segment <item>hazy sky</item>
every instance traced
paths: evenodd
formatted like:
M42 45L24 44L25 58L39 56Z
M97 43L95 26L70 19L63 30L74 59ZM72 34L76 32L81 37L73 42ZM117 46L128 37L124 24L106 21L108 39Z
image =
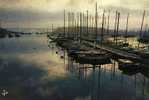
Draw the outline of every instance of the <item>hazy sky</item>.
M136 21L137 21L141 14L144 9L148 11L149 11L149 0L0 0L0 20L2 20L2 22L3 26L8 27L49 27L47 26L53 23L58 25L61 24L62 24L63 16L62 11L63 13L63 9L65 9L68 11L84 11L88 9L89 9L89 11L93 13L94 11L95 3L96 1L98 2L98 6L101 10L101 8L110 9L112 8L113 10L117 9L124 13L125 15L125 12L134 12L138 14L137 16L135 15L134 14L135 18L133 18L133 20L136 19ZM148 23L148 19L147 17L146 23ZM138 24L140 23L138 22L137 22Z

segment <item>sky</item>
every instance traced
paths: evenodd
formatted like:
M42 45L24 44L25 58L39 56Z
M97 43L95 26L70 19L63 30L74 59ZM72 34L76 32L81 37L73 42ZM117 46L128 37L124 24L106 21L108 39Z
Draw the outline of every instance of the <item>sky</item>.
M121 27L124 23L126 18L126 15L128 12L132 14L131 19L130 25L133 26L134 21L136 26L140 24L141 16L143 12L143 10L146 10L147 12L146 17L146 21L145 19L146 24L149 24L148 12L149 10L149 0L0 0L0 19L3 27L14 27L33 28L48 27L52 25L50 24L54 24L56 26L61 26L63 23L63 11L65 8L67 12L72 11L78 12L82 12L88 10L89 10L90 14L94 14L95 7L95 3L98 2L99 16L102 11L102 9L107 9L113 10L113 14L111 14L111 18L115 17L114 16L114 12L115 10L119 10L122 14L123 18Z

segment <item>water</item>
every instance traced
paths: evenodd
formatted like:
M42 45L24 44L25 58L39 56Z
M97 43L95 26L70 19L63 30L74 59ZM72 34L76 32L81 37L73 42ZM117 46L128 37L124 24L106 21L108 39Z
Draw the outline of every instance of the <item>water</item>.
M53 43L48 43L48 39L44 36L37 36L24 36L19 38L15 38L7 39L9 38L0 39L0 92L4 92L2 90L8 91L8 94L5 96L0 95L0 100L149 100L149 84L148 73L143 74L140 72L131 75L125 74L118 68L118 63L114 61L112 63L103 65L93 68L92 69L93 65L83 64L79 64L74 61L69 57L67 56L67 52L58 47ZM83 68L88 67L90 68Z

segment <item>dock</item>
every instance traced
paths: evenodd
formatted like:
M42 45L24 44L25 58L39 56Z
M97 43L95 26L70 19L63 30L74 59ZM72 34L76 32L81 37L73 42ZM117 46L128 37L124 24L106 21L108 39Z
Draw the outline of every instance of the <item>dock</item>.
M109 52L122 58L125 58L133 60L139 60L140 62L141 58L139 55L138 55L131 53L130 53L120 50L113 48L103 45L101 46L102 45L97 45L93 44L95 43L87 42L90 46L94 47L95 46L95 47L105 51Z

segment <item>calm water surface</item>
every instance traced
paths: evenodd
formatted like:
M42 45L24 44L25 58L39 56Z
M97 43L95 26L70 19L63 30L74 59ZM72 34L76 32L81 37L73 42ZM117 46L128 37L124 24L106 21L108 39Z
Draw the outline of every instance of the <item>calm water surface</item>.
M72 58L68 57L66 52L60 49L62 48L56 47L54 43L48 43L48 39L44 36L24 36L19 38L15 38L7 39L9 38L0 39L0 93L3 93L3 90L5 90L9 93L5 96L0 95L0 100L149 100L149 81L148 76L149 73L145 73L137 72L130 75L129 73L125 73L118 68L118 63L114 61L109 64L101 65L100 67L90 68L94 65L83 64L79 64L72 60Z

